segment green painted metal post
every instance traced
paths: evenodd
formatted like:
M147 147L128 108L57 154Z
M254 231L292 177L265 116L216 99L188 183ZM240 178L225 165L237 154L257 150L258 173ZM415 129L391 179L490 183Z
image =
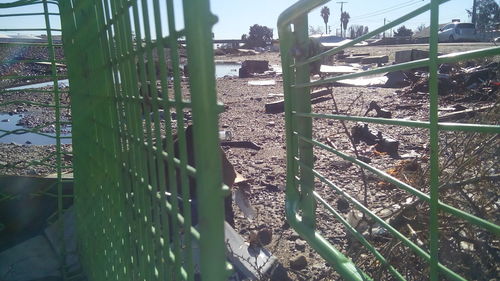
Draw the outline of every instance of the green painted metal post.
M202 257L201 272L206 280L217 280L226 279L229 273L225 269L225 256L223 220L213 218L223 218L224 211L223 196L227 195L227 190L222 189L221 156L218 150L213 148L219 146L218 133L218 120L217 116L218 110L216 100L215 70L211 28L218 20L216 16L210 13L209 1L203 0L194 0L192 1L184 1L184 17L186 21L186 39L190 73L191 77L196 77L196 81L190 80L192 95L199 95L198 99L193 99L194 143L195 147L198 189L198 198L203 198L199 203L200 210L199 215L200 231L207 234L201 237L200 244L201 254L207 256ZM205 198L212 198L212 200L205 200Z
M315 199L312 195L314 188L314 177L309 170L300 168L299 175L300 173L300 203L304 222L313 232L315 228L315 218L316 204ZM308 24L307 16L301 16L294 21L294 34L296 39L295 46L301 50L303 54L306 54L309 47ZM297 113L311 113L310 88L304 88L302 89L293 89L292 93L294 101L294 108ZM299 140L297 141L298 153L298 160L313 168L313 147L310 143ZM295 117L296 133L309 139L312 138L312 119L301 117ZM296 79L296 83L309 83L310 72L309 65L304 65L297 68L295 73ZM296 60L299 62L307 58L303 55Z
M438 35L437 37L439 22L439 3L435 0L431 0L430 15L430 22L429 63L429 87L430 99L429 114L430 126L429 130L431 150L430 161L430 222L429 226L430 244L430 280L434 281L438 281L438 257L439 235L438 218L439 208L438 204L439 196L439 141L438 114L438 83L437 79L438 71L438 63L437 59L438 53Z

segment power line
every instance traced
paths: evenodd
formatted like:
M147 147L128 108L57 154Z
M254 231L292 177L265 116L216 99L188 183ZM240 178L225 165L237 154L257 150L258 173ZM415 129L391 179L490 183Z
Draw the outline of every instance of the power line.
M382 15L386 13L390 12L404 8L417 4L420 2L424 1L426 0L415 0L417 1L413 0L412 1L403 3L393 7L387 8L377 11L367 14L359 16L358 16L354 19L358 20L372 17Z
M365 14L362 14L358 17L370 16L371 14L380 12L384 10L393 8L398 6L407 4L411 2L415 2L416 0L412 0L402 3L400 3L390 7L384 8L380 10L370 12ZM418 1L420 0L417 0Z

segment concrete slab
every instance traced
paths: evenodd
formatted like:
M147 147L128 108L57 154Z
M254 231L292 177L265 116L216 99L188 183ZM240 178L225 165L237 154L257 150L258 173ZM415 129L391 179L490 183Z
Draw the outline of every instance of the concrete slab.
M362 64L381 63L386 63L389 61L389 57L386 55L384 56L376 56L362 57L361 61L359 62Z
M363 56L359 56L353 57L352 56L344 58L344 61L347 63L360 63L361 61L364 57Z

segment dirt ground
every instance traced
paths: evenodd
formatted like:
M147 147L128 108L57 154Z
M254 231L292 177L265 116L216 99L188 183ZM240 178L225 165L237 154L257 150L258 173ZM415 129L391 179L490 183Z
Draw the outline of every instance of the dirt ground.
M238 172L248 180L250 202L257 211L257 217L251 221L244 217L237 207L233 206L236 212L236 230L244 237L249 237L251 232L266 229L272 231L272 241L267 247L285 269L281 275L274 275L273 280L286 280L285 275L291 280L341 280L338 274L286 223L284 207L285 203L286 172L285 122L283 113L269 114L265 112L265 103L282 99L283 85L281 76L267 78L241 78L229 77L217 79L218 99L224 103L226 110L220 116L220 129L230 131L234 141L250 141L260 146L261 150L223 146L229 160ZM315 169L323 174L346 192L379 214L390 212L416 201L415 197L386 183L367 172L364 186L359 168L327 151L315 148ZM333 96L340 114L364 115L373 100L382 108L392 113L392 117L413 120L428 120L428 94L406 95L401 89L373 87L333 87ZM407 163L416 163L416 168L407 177L407 181L414 183L422 179L428 163L429 146L427 129L404 128L393 126L369 125L371 130L380 131L384 136L399 141L398 156L377 152L373 146L362 142L355 148L361 159L382 170L389 170ZM45 165L33 165L28 169L15 169L30 161L44 158L54 153L54 146L0 144L0 174L46 175L55 172ZM325 238L342 252L349 255L363 268L373 267L373 262L366 253L355 250L356 246L342 225L320 205L317 212L318 230ZM356 154L340 121L318 120L314 119L314 138L337 148L350 155ZM280 63L279 53L264 53L256 56L239 57L219 56L215 60L242 61L246 59L264 59L275 65ZM317 181L316 191L333 206L341 206L342 202L331 188ZM26 105L0 108L4 112L19 110L36 119L43 115L50 115L50 109L43 109L41 114L35 114L39 108ZM313 105L313 112L330 114L336 112L335 105L332 99ZM481 101L474 100L459 103L462 107L473 108L494 104L495 100ZM458 103L449 97L440 99L441 113L445 113ZM277 84L270 86L250 86L248 81L274 79ZM303 268L290 265L302 255L307 263ZM2 96L1 102L22 98L24 93L12 96ZM344 215L352 214L352 205L344 208ZM345 122L349 130L354 126L355 122ZM39 95L38 101L47 102L47 97ZM411 280L423 280L418 275ZM64 148L70 150L70 144ZM372 111L368 116L375 116Z

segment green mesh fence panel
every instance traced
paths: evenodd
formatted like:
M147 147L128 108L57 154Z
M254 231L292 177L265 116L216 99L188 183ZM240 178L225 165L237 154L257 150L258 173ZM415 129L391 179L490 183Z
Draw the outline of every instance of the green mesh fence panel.
M321 53L313 53L308 35L308 13L313 9L328 2L324 0L304 0L296 3L280 15L278 25L284 81L287 146L287 192L286 211L288 220L295 230L332 265L347 280L379 280L374 276L370 276L321 235L317 227L319 221L317 213L324 209L345 226L346 231L366 249L366 255L357 262L361 262L371 254L375 261L371 265L387 272L389 280L403 280L414 278L396 268L396 263L408 265L411 261L405 258L415 255L426 265L422 269L430 280L466 280L449 267L460 265L467 267L484 257L468 262L458 260L451 262L443 253L443 238L439 236L443 228L457 228L453 235L465 230L465 225L471 226L474 233L481 236L485 247L497 247L500 227L493 217L486 218L467 203L465 209L454 207L456 202L441 202L444 193L451 187L447 184L440 184L444 173L440 170L440 153L450 148L440 146L440 135L455 132L475 133L468 139L485 138L487 143L497 139L500 129L496 118L486 123L447 123L438 121L438 65L445 63L453 63L465 60L499 56L500 48L495 47L461 53L438 56L438 21L439 5L448 1L434 0L390 23L340 46ZM379 118L350 115L317 113L312 110L310 94L312 88L322 86L330 87L335 81L427 66L430 74L429 83L430 90L428 121ZM358 159L351 154L314 139L313 121L321 119L362 122L422 129L426 130L430 147L428 184L425 188L412 186L388 173ZM395 27L414 17L430 10L430 31L429 58L374 69L352 74L347 74L310 81L310 64L316 63L323 57L335 54L362 41ZM387 181L426 204L429 211L425 213L428 226L425 243L403 233L377 215L366 205L356 199L357 195L347 193L343 187L335 183L316 167L314 150L322 150L353 163L381 180ZM396 239L392 247L403 244L407 253L401 260L391 260L357 230L355 225L350 225L343 215L314 189L320 183L348 202L373 222L378 224L389 234ZM494 174L474 176L454 185L457 193L462 192L463 183L472 183L482 180L495 179L497 167L488 171ZM483 278L484 271L471 278ZM446 258L448 262L445 266L442 261ZM448 225L451 220L457 225Z
M228 194L228 189L223 187L221 176L221 157L218 145L218 113L221 108L216 99L211 27L217 20L210 12L208 1L184 1L180 7L174 5L174 0L160 1L88 0L82 1L60 1L63 40L72 94L73 138L75 186L75 200L79 249L83 268L90 280L194 280L199 273L203 280L222 280L228 277L225 259L223 225L224 216L223 197ZM189 64L189 81L184 83L180 68ZM185 46L176 43L183 36L186 42Z
M0 253L41 233L45 229L61 218L66 208L71 205L72 197L71 161L72 157L69 110L69 95L66 68L60 37L58 4L53 1L1 1L0 6L0 17L4 23L0 28L0 32L10 36L2 36L0 46L0 136ZM63 273L65 269L65 250L54 249L59 255L58 260ZM61 236L62 224L56 227L60 232L54 237L64 249L64 243ZM35 38L32 34L41 35Z

